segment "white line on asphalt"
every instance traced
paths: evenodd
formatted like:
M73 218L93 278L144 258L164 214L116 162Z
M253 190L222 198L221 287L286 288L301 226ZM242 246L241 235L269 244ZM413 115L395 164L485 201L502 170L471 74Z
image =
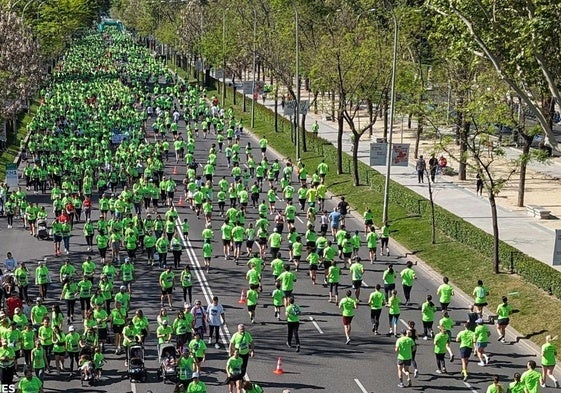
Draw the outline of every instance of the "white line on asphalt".
M311 315L309 318L312 323L320 334L324 334L324 333L321 329L318 324Z
M303 225L304 221L301 221L303 220L299 218L301 217L297 216L296 217L300 222L301 223L302 223Z
M468 389L470 389L470 391L474 393L478 393L478 391L472 387L469 383L464 381L465 382L463 382Z
M404 328L409 328L409 326L407 322L403 319L400 319L400 322L406 327Z
M368 393L368 392L362 384L356 377L354 380L355 382L361 390L364 393Z
M362 286L368 288L369 286L363 279L362 282Z
M137 393L136 388L136 383L131 382L131 392L133 393Z

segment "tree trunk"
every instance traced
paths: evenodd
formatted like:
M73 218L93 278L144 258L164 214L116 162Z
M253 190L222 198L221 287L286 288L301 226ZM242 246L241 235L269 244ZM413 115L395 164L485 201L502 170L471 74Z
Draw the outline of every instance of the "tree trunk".
M494 241L493 245L494 245L493 253L494 273L498 275L500 270L499 249L499 230L497 212L496 202L494 193L492 190L489 193L489 201L491 209L492 218L492 222Z
M434 205L432 186L432 183L429 171L425 171L425 173L427 180L429 195L429 199L431 211L431 244L436 244L436 223Z
M408 129L411 129L412 127L412 120L413 114L411 113L408 114L408 118L407 125Z
M277 132L278 132L278 85L275 86L274 97L274 131Z
M459 180L466 180L467 164L466 157L468 138L469 133L471 124L469 121L465 121L463 116L462 124L460 132L460 148L459 159L460 157L459 166L459 171L458 169L459 176Z
M358 150L360 138L360 135L355 132L353 132L353 137L354 135L353 141L352 162L352 169L353 173L354 185L356 187L360 186L360 182L358 166Z
M527 169L527 159L524 157L527 157L530 151L531 142L533 137L524 136L524 142L522 150L523 158L520 162L520 175L519 179L518 188L517 207L524 207L525 188L525 184Z
M343 172L342 155L343 157L343 148L342 144L343 134L344 120L343 116L342 111L340 111L337 118L338 125L337 144L337 174L342 174Z
M372 137L373 131L373 125L372 127L373 121L373 103L371 98L367 99L368 114L369 124L370 124L368 132L369 132L369 136Z
M423 115L421 115L418 120L417 128L416 133L416 137L414 151L414 158L416 159L418 158L420 141L420 137L423 131L424 119Z

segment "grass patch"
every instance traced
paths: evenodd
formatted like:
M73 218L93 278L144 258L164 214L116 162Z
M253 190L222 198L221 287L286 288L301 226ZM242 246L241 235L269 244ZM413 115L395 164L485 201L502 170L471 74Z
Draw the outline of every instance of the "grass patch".
M426 219L418 215L413 214L402 205L391 203L390 197L389 215L392 219L392 237L408 249L416 251L415 255L429 265L440 274L448 276L455 286L470 296L478 279L482 279L490 291L489 308L493 314L503 295L508 297L512 307L520 311L511 317L511 325L526 338L541 346L545 341L546 334L556 334L561 324L561 316L557 311L561 305L561 301L516 274L511 274L505 270L498 275L494 274L491 258L437 230L437 244L431 244L431 225ZM323 158L331 167L326 181L330 192L337 196L344 195L353 208L362 214L366 207L371 207L375 217L382 217L383 195L378 186L371 187L367 185L355 187L350 173L351 159L349 155L345 155L343 161L344 174L335 174L337 152L334 146L308 133L308 151L301 154L303 160L310 170L315 168ZM270 110L256 104L255 125L252 130L258 137L264 136L268 139L270 146L283 156L295 159L295 149L286 120L278 118L282 126L280 132L275 132L272 125L274 117ZM248 128L250 124L250 105L248 99L247 112L242 111L242 95L238 93L236 106L232 102L233 93L232 89L227 89L226 107L233 107L237 115L241 117ZM372 185L379 182L369 181L364 178L376 179L383 178L382 174L366 169L361 172L362 180ZM218 95L218 91L209 91L209 95ZM513 292L519 292L518 296L507 296ZM541 308L536 319L536 307ZM375 223L380 226L380 219Z
M15 134L9 131L7 137L7 148L0 156L0 179L4 182L6 174L6 164L13 163L19 151L20 142L27 136L27 126L31 121L35 115L38 108L38 104L34 103L27 113L20 115L17 122L17 133Z

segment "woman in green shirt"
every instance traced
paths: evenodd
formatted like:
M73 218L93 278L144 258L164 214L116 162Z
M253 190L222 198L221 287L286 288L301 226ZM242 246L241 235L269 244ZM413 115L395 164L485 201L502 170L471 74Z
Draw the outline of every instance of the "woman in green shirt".
M228 360L226 365L226 369L227 377L226 382L229 386L229 392L233 393L235 387L239 393L241 390L241 383L243 379L243 375L241 373L241 367L243 363L243 359L239 357L239 351L236 349L233 354Z
M388 313L390 329L389 332L390 335L394 334L396 338L398 335L397 325L398 325L400 314L400 300L397 294L396 289L392 290L390 298L388 299L387 306L389 308Z
M388 301L389 295L395 288L395 282L397 274L394 270L393 268L393 264L389 264L387 269L384 271L383 276L384 289L386 301Z
M556 354L557 356L556 346L551 342L558 337L552 338L551 334L545 337L546 342L541 348L541 354L542 374L541 383L544 387L548 376L554 383L555 388L559 388L559 384L557 380L554 375L554 370L556 363Z
M288 301L288 305L286 308L285 314L287 321L288 333L288 337L287 346L292 349L292 338L294 337L296 344L296 352L300 352L300 348L299 329L301 309L295 302L294 297L291 296Z

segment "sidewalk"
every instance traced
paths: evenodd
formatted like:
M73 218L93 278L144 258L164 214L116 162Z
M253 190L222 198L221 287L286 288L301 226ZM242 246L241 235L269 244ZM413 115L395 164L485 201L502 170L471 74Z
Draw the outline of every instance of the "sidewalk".
M528 216L525 208L517 208L509 209L501 206L497 206L499 221L499 231L501 240L528 255L548 265L552 265L553 252L555 233L553 227L561 228L561 222L557 220L541 220ZM492 235L492 226L490 205L487 198L477 196L475 192L475 183L471 182L465 186L457 184L445 176L438 176L433 186L433 198L436 204ZM412 153L408 167L392 167L391 174L392 179L428 199L428 185L424 184L418 184ZM311 110L306 117L306 130L310 130L313 123L317 121L319 125L319 136L335 145L337 140L337 123L325 121L319 113L315 115ZM528 169L553 178L557 183L561 175L561 160L557 158L552 160L550 165L532 162L528 165ZM360 140L358 158L369 166L369 152L370 140ZM346 135L343 139L343 151L351 152L350 138ZM519 153L515 148L507 148L507 157L516 157ZM264 106L274 111L274 100L266 99ZM377 123L374 131L373 138L381 135L381 124ZM398 126L394 126L394 142L398 142L400 138ZM374 166L373 169L385 175L385 166ZM429 155L420 148L420 154ZM561 270L561 266L554 266L557 270ZM282 116L282 111L279 104L279 112ZM264 105L260 99L259 104Z

